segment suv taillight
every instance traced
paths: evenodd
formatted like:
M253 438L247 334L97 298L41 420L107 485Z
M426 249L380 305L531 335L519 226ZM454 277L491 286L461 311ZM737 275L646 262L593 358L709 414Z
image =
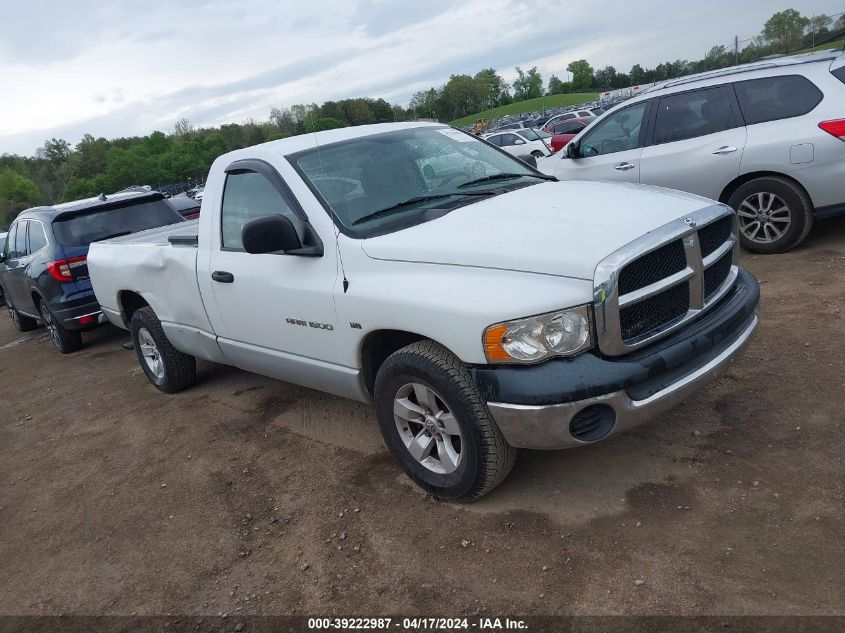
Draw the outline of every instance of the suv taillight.
M841 119L837 120L825 121L818 124L819 128L828 133L844 141L845 141L845 119Z
M82 256L73 258L55 261L47 263L47 270L53 278L60 282L71 282L74 280L72 272L72 269L86 265L87 261L87 256Z

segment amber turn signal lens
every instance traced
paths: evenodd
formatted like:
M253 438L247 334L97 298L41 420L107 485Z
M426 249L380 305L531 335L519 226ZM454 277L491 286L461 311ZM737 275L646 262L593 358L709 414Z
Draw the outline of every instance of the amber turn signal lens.
M487 359L492 362L499 361L509 361L513 358L503 349L502 342L507 328L507 324L500 324L491 327L486 330L484 336L484 346Z

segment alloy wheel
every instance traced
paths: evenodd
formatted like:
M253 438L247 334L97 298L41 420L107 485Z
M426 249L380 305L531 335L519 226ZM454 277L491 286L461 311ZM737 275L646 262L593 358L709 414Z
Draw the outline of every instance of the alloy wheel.
M394 418L397 430L401 439L411 456L426 469L439 474L449 474L455 472L461 463L463 443L460 427L445 401L428 386L418 383L407 383L398 389L394 398Z
M160 353L152 336L148 330L142 327L138 331L138 335L140 352L147 366L152 374L158 379L164 378L164 365Z
M773 193L761 192L748 196L739 206L737 210L740 230L744 237L755 243L767 244L780 240L789 228L792 221L790 208L783 199Z

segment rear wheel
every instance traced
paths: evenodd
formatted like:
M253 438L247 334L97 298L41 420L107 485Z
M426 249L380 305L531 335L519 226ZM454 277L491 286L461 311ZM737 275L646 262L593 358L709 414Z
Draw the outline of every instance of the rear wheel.
M151 308L146 307L138 310L133 314L130 323L130 329L135 351L140 364L148 379L160 390L166 393L176 393L194 384L196 376L196 362L194 357L181 352L174 347L166 337L160 322Z
M786 179L773 176L755 179L739 187L729 199L729 204L736 212L738 217L740 240L743 246L751 252L766 254L786 252L804 240L813 226L814 214L812 204L805 192L794 183Z
M21 332L27 332L36 329L38 326L37 320L20 314L12 305L7 303L9 314L14 327Z
M62 325L54 316L45 303L42 302L39 306L40 313L45 326L56 349L63 354L67 354L79 350L83 345L81 332L66 329Z
M536 158L541 158L545 156L545 155L542 151L536 150L530 153Z
M473 501L488 493L504 480L514 464L516 449L508 445L462 362L440 345L431 341L419 341L395 352L384 363L377 374L374 393L378 421L386 443L404 471L417 485L437 497L458 501Z

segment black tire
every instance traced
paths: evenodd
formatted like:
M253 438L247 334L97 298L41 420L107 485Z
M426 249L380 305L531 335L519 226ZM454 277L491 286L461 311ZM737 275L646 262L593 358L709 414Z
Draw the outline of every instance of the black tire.
M536 158L541 158L545 156L545 155L542 151L536 150L530 153L530 154Z
M377 417L385 442L403 470L422 489L439 498L463 502L473 501L488 493L503 481L512 469L517 451L507 443L462 362L442 346L432 341L425 340L414 343L395 352L383 363L376 377L374 395ZM455 471L448 473L434 472L411 454L401 435L397 422L407 423L394 416L394 399L412 383L428 388L452 415L460 430L460 455ZM439 452L442 441L435 444L432 435L428 435L435 447L430 450ZM425 425L420 421L421 434L425 432Z
M131 337L139 364L152 384L163 393L176 393L193 385L196 380L196 362L194 357L183 353L173 347L163 331L160 322L151 307L145 307L134 312L130 322ZM142 345L141 339L149 336L154 344L155 359L161 363L148 362L145 352L152 351L148 344ZM158 374L153 370L153 366L161 369Z
M38 307L41 314L42 321L47 329L54 347L62 354L68 354L77 351L82 348L83 344L81 332L64 328L49 309L45 303L41 302Z
M775 176L770 176L756 179L742 185L730 196L728 203L739 215L740 241L743 247L754 253L767 254L784 253L795 247L806 238L813 226L815 217L812 203L804 190L791 180ZM765 236L766 228L762 225L756 226L761 222L773 222L773 218L764 216L759 219L743 215L753 213L750 207L743 206L743 202L758 194L763 194L765 200L769 200L768 196L774 195L782 201L788 209L789 223L772 223L773 230L783 231L781 236L768 242L759 241ZM775 207L776 202L769 207Z
M8 309L13 326L20 332L26 332L31 331L37 328L38 324L37 320L20 314L11 304L7 304Z

